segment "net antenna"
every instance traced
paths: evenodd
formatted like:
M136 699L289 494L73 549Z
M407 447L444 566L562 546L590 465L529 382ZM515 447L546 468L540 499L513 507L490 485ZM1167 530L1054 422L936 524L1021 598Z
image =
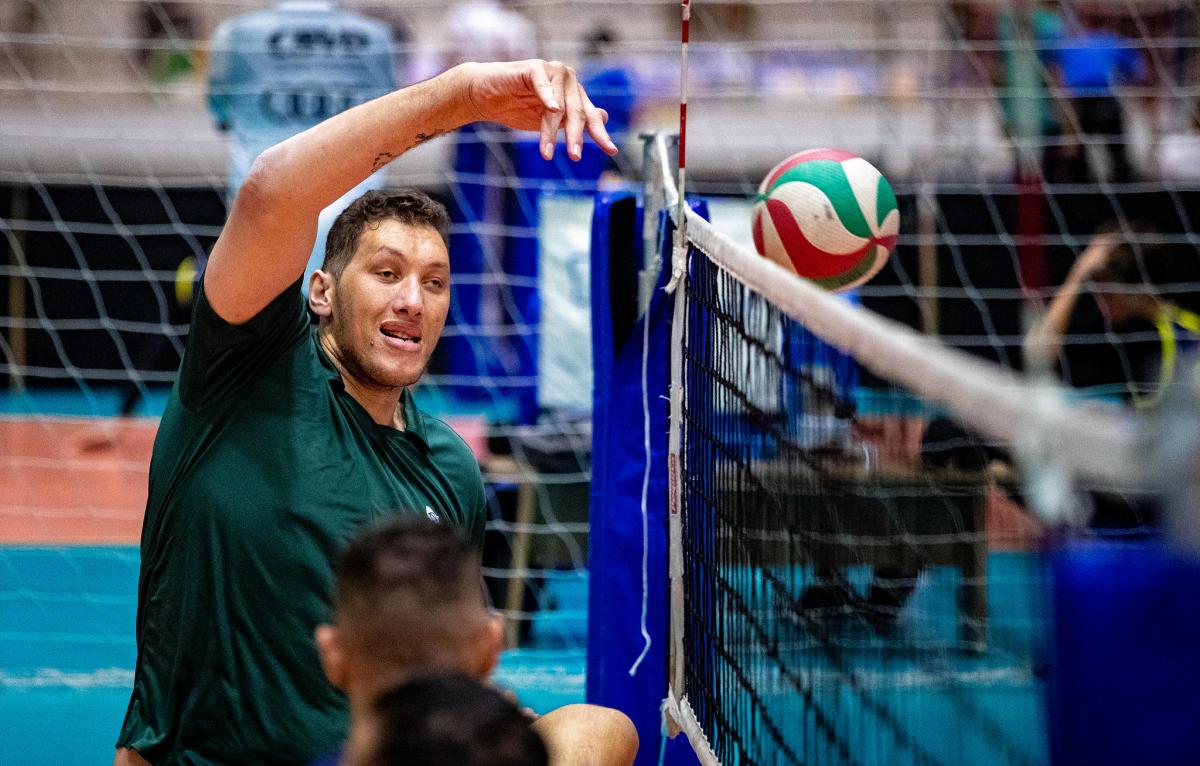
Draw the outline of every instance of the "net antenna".
M674 221L676 225L673 241L672 275L667 287L667 292L674 292L686 268L687 217L683 214L686 207L686 147L687 125L687 79L691 6L690 0L681 0L681 49L680 88L677 178Z

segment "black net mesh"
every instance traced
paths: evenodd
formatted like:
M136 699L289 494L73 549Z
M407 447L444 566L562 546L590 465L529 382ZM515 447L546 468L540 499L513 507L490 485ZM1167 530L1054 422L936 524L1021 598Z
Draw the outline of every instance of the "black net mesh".
M1043 622L1039 591L1040 563L1031 549L1039 530L984 470L1006 456L906 392L870 379L851 358L823 343L693 248L686 289L682 480L685 599L685 693L717 758L724 764L879 764L1038 763L1047 760L1041 683L1036 672Z

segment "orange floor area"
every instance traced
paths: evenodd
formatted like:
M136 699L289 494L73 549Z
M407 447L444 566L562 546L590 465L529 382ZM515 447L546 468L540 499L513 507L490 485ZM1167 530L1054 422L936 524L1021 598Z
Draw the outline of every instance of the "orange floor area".
M132 545L138 544L147 493L148 468L158 421L152 418L102 419L40 416L36 418L0 418L0 544L54 545L67 544ZM1041 536L1040 526L996 489L989 493L987 527L989 549L1027 550ZM485 429L478 418L454 419L452 424L483 459Z
M139 541L147 491L147 473L158 420L137 418L117 420L49 417L0 419L0 544L74 544L133 545Z

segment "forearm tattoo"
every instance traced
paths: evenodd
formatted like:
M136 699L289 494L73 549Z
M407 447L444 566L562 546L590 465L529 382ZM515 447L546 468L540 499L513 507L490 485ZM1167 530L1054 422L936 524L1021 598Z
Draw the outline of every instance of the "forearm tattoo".
M376 155L372 163L372 172L376 172L398 157L400 153L386 152L382 152ZM413 147L418 146L443 135L449 131L438 129L434 129L426 132L418 132L414 138Z
M380 152L375 158L372 164L372 172L376 172L385 166L397 157L399 155L388 152Z
M445 134L448 131L437 129L435 129L428 132L420 132L416 134L414 145L420 145L440 136Z

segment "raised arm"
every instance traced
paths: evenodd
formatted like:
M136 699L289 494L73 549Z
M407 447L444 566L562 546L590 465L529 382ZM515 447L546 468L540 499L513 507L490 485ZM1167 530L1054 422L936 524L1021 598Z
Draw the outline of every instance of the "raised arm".
M617 152L604 127L608 115L591 103L572 70L558 62L532 61L461 65L431 79L350 109L267 150L255 161L213 251L203 280L206 297L217 314L232 324L248 321L302 274L313 245L319 212L371 174L414 146L474 121L493 121L516 129L538 131L543 158L551 158L559 129L565 130L569 156L579 160L584 132L609 154Z
M1095 237L1073 265L1062 285L1052 299L1045 315L1039 323L1029 331L1024 342L1026 360L1051 367L1061 351L1063 340L1080 295L1084 289L1086 280L1106 263L1117 241L1115 235L1103 234Z

